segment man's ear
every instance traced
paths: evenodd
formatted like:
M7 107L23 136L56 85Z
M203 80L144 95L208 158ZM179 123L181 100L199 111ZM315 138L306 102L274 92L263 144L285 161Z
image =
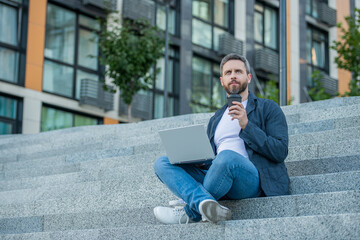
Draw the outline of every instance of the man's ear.
M224 86L222 77L220 77L220 81L222 86Z
M252 75L250 74L248 74L248 83L250 83L252 78Z

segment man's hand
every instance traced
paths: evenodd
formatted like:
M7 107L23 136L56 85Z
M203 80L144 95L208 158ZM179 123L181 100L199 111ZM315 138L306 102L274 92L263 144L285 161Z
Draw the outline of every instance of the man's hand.
M234 105L229 108L229 115L232 116L232 120L237 119L242 130L244 130L246 127L248 123L248 120L246 110L243 105L240 102L234 101L233 102Z

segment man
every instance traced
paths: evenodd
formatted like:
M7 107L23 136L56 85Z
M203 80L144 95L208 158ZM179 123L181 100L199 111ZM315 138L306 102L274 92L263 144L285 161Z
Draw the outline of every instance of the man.
M221 76L220 81L227 94L241 94L242 102L234 102L230 108L226 105L219 109L209 121L207 133L216 157L208 165L172 165L166 156L159 158L154 165L155 173L164 184L178 197L182 200L185 206L171 207L154 207L154 214L159 221L166 224L183 223L193 221L207 220L215 223L219 221L231 219L231 211L217 202L218 200L239 199L267 196L274 196L288 194L289 184L289 177L284 162L288 152L288 131L286 119L280 107L273 101L258 98L248 90L248 85L251 81L250 66L245 57L232 53L223 58L220 65Z

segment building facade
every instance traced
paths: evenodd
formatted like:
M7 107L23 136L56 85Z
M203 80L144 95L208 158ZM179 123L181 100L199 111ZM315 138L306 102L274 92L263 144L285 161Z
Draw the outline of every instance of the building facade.
M97 45L97 34L101 28L96 18L106 18L104 0L0 0L0 134L26 133L35 133L69 127L99 124L115 124L126 121L127 106L122 102L119 90L115 95L104 91L100 80L104 78L104 66L101 66L96 57L100 54ZM164 106L167 106L167 116L201 112L211 112L222 106L226 97L219 80L219 64L222 57L231 52L237 52L246 56L252 67L252 81L250 89L258 94L266 90L264 85L271 80L279 81L279 0L172 0L169 4L168 27L170 39L168 69L165 85L165 58L160 58L155 66L161 69L150 90L139 92L133 100L132 113L136 120L144 120L164 117ZM360 6L360 0L287 0L287 94L293 105L309 101L307 90L313 85L311 74L315 69L324 73L322 81L327 92L333 95L347 91L351 73L337 68L334 59L336 52L328 48L334 40L339 40L341 35L336 26L336 22L344 22L344 17L353 14L355 8ZM163 0L119 0L111 2L113 9L117 9L122 18L145 18L164 31L166 26L166 8Z

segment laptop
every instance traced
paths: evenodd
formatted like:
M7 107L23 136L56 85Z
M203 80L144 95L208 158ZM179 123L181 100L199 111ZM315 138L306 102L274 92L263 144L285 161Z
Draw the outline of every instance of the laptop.
M205 125L195 125L191 126L170 129L158 131L168 157L171 164L180 164L199 163L203 163L209 160L213 160L215 156L209 140L205 130Z

